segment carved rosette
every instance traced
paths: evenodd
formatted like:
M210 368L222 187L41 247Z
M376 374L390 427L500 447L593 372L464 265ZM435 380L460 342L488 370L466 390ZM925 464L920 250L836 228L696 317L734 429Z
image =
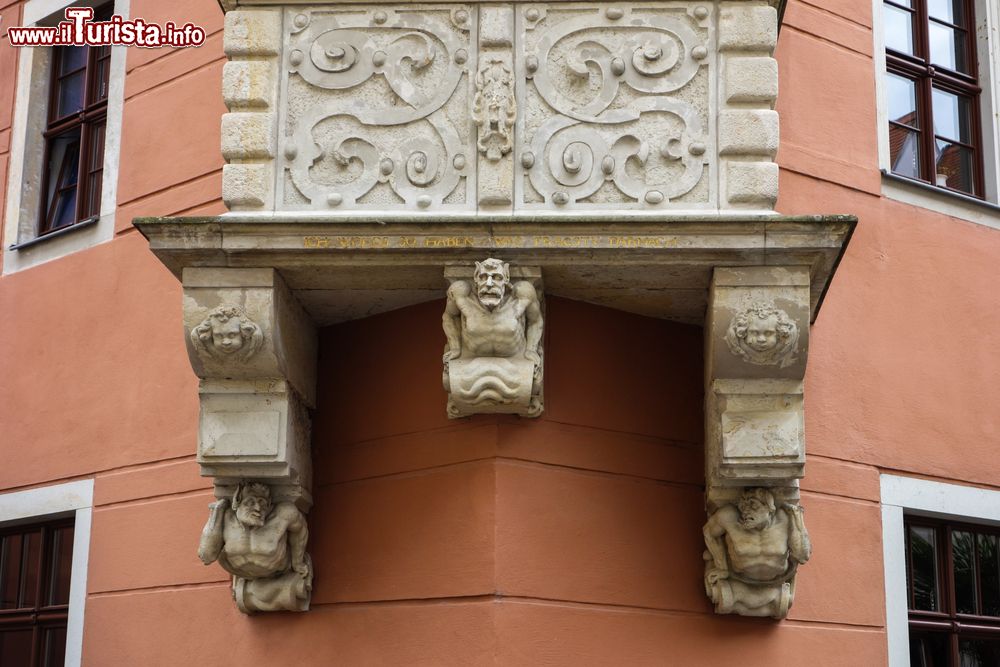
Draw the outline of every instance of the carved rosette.
M470 72L475 52L468 33L474 19L472 8L461 5L406 7L337 5L321 9L289 9L284 52L283 92L286 110L282 144L285 177L279 185L284 209L308 208L324 210L365 207L383 209L465 208L473 200L470 170L474 169L475 144L468 115Z
M785 311L776 307L773 302L757 302L735 315L726 333L725 340L731 352L749 363L762 366L773 365L783 368L795 363L799 336L798 326Z
M263 346L264 336L260 326L247 316L242 306L229 304L218 307L209 312L203 321L191 330L190 339L196 351L203 356L221 362L231 361L245 363Z
M523 5L518 18L525 37L525 56L517 74L528 81L522 97L525 111L518 125L520 171L515 182L518 205L527 208L541 207L644 208L683 203L684 208L715 207L717 195L709 177L709 155L713 140L707 114L714 72L709 56L710 30L713 15L708 6L618 5Z

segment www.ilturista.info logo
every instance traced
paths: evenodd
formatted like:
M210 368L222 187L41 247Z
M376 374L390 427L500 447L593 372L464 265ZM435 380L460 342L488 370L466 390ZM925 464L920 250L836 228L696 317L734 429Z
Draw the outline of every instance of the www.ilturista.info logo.
M95 11L89 7L66 8L65 20L51 27L11 27L6 31L11 46L94 46L113 45L136 46L145 48L202 46L207 35L204 29L191 23L179 27L171 21L163 25L148 23L139 18L128 20L116 15L105 21L92 21Z

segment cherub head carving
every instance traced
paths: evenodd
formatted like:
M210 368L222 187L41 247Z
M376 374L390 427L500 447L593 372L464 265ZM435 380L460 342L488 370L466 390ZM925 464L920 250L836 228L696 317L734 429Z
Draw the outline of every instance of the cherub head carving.
M232 500L232 505L238 521L247 528L258 528L264 525L271 509L271 492L269 487L265 484L254 482L246 482L239 484Z
M248 317L242 307L234 305L223 305L212 310L201 323L192 329L190 337L196 349L217 360L233 358L239 361L247 361L263 344L263 333L260 327Z
M798 327L785 311L777 308L771 303L757 302L735 316L725 336L726 341L732 353L753 364L760 365L777 365L784 367L794 363L798 337Z
M474 276L474 280L478 299L483 306L491 311L501 304L505 296L507 287L510 281L509 270L509 264L493 258L489 258L481 262L476 262Z

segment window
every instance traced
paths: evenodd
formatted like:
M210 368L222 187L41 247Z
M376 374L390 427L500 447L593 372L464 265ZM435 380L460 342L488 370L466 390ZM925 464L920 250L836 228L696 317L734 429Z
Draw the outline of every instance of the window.
M79 667L81 660L85 598L92 512L93 480L82 480L22 491L0 494L0 666L61 665Z
M65 659L68 612L73 546L74 520L70 519L0 530L0 664L31 666L63 665Z
M114 238L115 210L127 46L104 47L22 47L18 49L17 70L5 207L2 273L6 274L19 271ZM65 19L65 8L82 5L95 7L95 16L104 18L113 14L128 18L130 0L28 0L22 6L20 26L52 26Z
M884 0L883 15L886 55L885 87L888 109L890 163L892 173L979 197L983 197L982 141L980 135L980 110L974 13L972 0Z
M1000 564L997 559L997 546L1000 539L1000 491L887 474L880 478L889 667L996 667L1000 661Z
M1000 664L1000 553L998 549L1000 529L907 516L905 525L910 661L914 667L991 667Z
M111 50L109 46L92 47L68 46L53 48L50 70L50 91L48 103L48 120L45 132L45 154L42 192L45 203L40 207L39 236L85 220L96 219L100 211L104 148L106 129ZM107 20L111 14L110 8L106 6L95 12L95 20Z

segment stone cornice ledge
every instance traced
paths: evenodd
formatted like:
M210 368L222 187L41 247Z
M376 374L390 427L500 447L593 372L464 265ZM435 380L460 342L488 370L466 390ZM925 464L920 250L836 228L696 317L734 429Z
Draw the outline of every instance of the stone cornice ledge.
M275 267L317 323L322 326L444 296L441 266L474 261L488 255L543 268L547 293L651 316L702 324L709 287L714 267L777 266L808 267L810 279L810 316L813 321L856 224L855 216L708 215L630 216L583 214L568 218L564 215L435 215L433 219L415 219L412 214L361 214L335 219L286 214L250 215L229 214L217 217L137 217L133 223L146 236L154 253L178 278L189 267Z

